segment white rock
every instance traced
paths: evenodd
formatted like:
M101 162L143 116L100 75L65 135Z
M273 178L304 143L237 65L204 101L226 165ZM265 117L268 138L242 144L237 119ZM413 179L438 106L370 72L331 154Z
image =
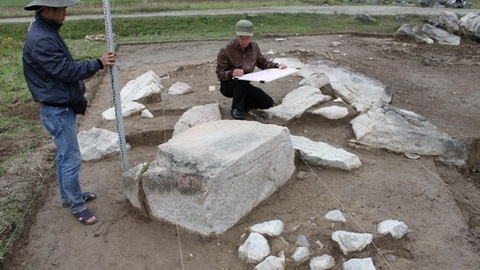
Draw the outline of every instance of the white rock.
M300 136L291 135L292 141L294 147L305 162L312 165L318 165L337 168L345 170L351 170L360 167L362 164L359 158L355 154L350 153L343 149L334 147L322 142L317 142L313 141L306 137Z
M173 136L177 135L185 130L202 123L213 121L221 120L221 113L218 104L206 104L208 105L195 106L191 108L184 113L182 115L176 124L175 123L174 129Z
M299 82L299 85L309 85L313 87L319 88L319 89L326 86L330 84L330 82L329 77L324 74L313 73Z
M270 254L270 248L268 242L266 238L260 234L253 232L252 231L244 243L240 246L238 250L240 258L248 263L257 263L261 261Z
M335 261L333 257L329 255L321 255L323 256L313 257L309 264L311 270L321 270L330 269L334 267L335 265Z
M127 117L135 113L141 112L141 111L145 109L144 105L140 103L131 101L133 102L129 102L123 103L121 105L122 115L123 117ZM102 113L102 118L106 120L116 120L115 107L113 107L108 109Z
M297 264L303 263L304 262L308 259L310 255L310 251L309 247L297 247L294 252L292 256L293 261Z
M394 238L399 239L407 233L408 233L408 229L407 225L403 222L396 220L386 220L380 223L379 222L378 229L377 227L378 232L384 235L390 233Z
M193 92L193 91L192 87L187 84L183 82L177 82L170 86L170 87L168 91L169 94L172 95L180 95L188 93Z
M141 117L148 118L154 118L153 114L147 109L144 109L141 113Z
M353 258L343 263L343 269L346 270L374 270L376 269L371 258L365 258L361 259Z
M274 116L285 120L289 120L300 117L307 109L314 105L316 105L329 100L332 97L323 95L319 89L315 87L304 85L294 90L286 95L283 99L281 104L277 106L264 110L270 117Z
M269 221L254 225L248 228L252 232L254 232L259 233L263 235L274 236L280 236L283 231L284 227L284 225L282 221L278 220L273 220Z
M330 106L328 107L320 108L311 112L314 114L318 114L328 119L334 120L343 118L347 116L348 114L348 109L344 107L336 106Z
M255 267L254 270L283 270L285 266L285 260L284 251L279 252L279 253L278 257L273 256L269 256L262 262Z
M363 249L372 242L373 235L368 233L355 233L344 231L336 231L332 233L332 240L338 243L344 255L348 255L350 252L359 251Z
M77 134L83 162L84 161L92 161L101 159L103 157L108 157L120 152L119 141L118 133L103 129L94 127L87 131L81 131ZM126 144L126 149L130 149L130 145Z
M340 210L331 210L333 211L329 211L325 216L325 218L329 220L334 221L346 222L346 220L343 214Z
M216 86L214 85L210 85L212 86L209 86L208 90L211 91L216 91Z
M163 88L160 78L151 70L134 79L128 82L122 89L120 93L121 101L126 102L135 101L144 97L149 97L155 94L159 94Z

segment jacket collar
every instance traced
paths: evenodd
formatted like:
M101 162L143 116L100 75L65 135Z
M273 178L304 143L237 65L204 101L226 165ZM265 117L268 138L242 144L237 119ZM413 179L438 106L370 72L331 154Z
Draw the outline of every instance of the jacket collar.
M53 21L46 18L40 14L36 14L35 16L35 20L39 23L40 23L57 31L62 27L63 23L61 24L59 24Z

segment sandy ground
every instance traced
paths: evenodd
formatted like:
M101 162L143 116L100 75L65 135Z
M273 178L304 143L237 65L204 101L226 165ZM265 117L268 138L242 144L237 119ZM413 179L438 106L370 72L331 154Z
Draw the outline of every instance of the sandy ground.
M118 155L101 161L84 163L81 174L84 189L98 193L99 198L88 204L100 221L92 226L83 226L69 214L69 210L61 207L54 179L38 210L29 232L25 234L8 269L192 269L199 270L222 269L253 269L253 265L246 264L238 258L238 248L244 241L245 228L254 224L278 218L286 224L282 235L288 246L272 238L272 254L285 249L287 258L291 257L298 234L306 235L311 244L312 257L327 254L334 256L336 263L335 269L341 269L342 262L351 258L372 257L377 269L477 269L480 264L480 206L478 149L480 102L478 67L480 60L478 43L462 42L461 46L420 45L388 38L343 35L291 36L280 42L271 37L258 40L263 52L276 51L275 57L296 57L305 62L322 59L332 60L383 82L395 91L392 105L423 115L440 130L466 142L471 150L471 158L467 166L457 167L440 163L433 157L422 157L416 160L382 150L353 148L347 142L354 137L349 122L356 115L352 108L348 119L332 121L309 113L285 124L293 135L301 135L342 148L359 156L364 166L351 172L308 166L297 158L297 172L307 172L306 179L298 179L295 174L289 182L224 234L208 238L202 238L169 223L147 220L133 209L123 192L121 159ZM178 81L188 83L196 92L180 96L170 96L163 90L162 101L150 101L146 106L155 114L154 120L133 116L125 119L127 139L132 146L128 153L129 166L152 160L157 147L171 136L173 126L184 111L195 105L220 103L224 119L232 119L228 113L230 102L217 91L207 91L210 85L219 86L214 73L216 52L227 40L121 45L118 50L118 63L121 86L151 69L161 77L165 90ZM87 115L79 118L80 130L87 130L95 126L116 131L115 121L101 120L101 112L113 106L110 77L107 73L94 88L90 81L89 95L91 102ZM375 242L363 251L344 256L331 238L331 233L336 230L373 233ZM409 228L409 234L400 240L377 234L377 223L388 219L404 221ZM292 76L260 86L277 100L297 87L301 78ZM335 208L343 211L348 221L344 224L333 224L324 219L325 213ZM288 258L285 269L309 269L307 263L296 265ZM323 249L313 243L318 240L323 244ZM332 42L340 42L337 47L332 46Z

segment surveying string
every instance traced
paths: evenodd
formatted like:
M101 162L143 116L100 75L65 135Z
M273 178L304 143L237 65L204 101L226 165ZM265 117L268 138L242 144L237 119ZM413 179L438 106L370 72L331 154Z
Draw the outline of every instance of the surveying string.
M121 106L120 93L118 79L118 68L116 64L110 68L110 72L112 88L113 96L114 107L116 119L117 132L119 137L119 143L121 154L122 164L122 168L125 173L129 169L128 158L126 148L125 132L124 127L122 110ZM105 30L108 49L113 52L115 51L113 39L113 34L110 11L110 0L103 0L103 5L105 24Z

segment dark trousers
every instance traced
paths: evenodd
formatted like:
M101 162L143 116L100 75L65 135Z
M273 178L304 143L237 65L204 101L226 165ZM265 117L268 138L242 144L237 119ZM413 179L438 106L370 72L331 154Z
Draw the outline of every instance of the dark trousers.
M232 98L232 109L235 108L242 112L246 112L251 109L267 109L273 106L274 102L272 98L261 89L251 84L247 81L239 80L231 80L229 81L225 81L221 83L220 91L225 97Z

